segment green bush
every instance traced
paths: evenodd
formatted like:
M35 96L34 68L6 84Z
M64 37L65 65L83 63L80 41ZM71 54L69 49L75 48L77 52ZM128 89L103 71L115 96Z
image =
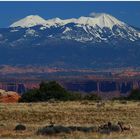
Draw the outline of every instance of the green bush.
M140 89L136 89L132 90L132 91L128 97L126 98L129 100L140 100Z
M69 101L82 100L101 100L101 98L95 94L86 94L86 95L76 92L77 93L73 92L69 92L58 83L54 81L49 81L51 82L41 82L38 89L35 89L29 90L21 96L20 100L18 101L21 102L40 102L47 101L51 99L60 100L60 101L64 101L71 100Z
M36 102L40 99L38 97L40 96L39 91L38 89L33 89L28 91L24 94L23 94L19 100L19 102Z
M40 89L33 89L28 91L24 94L21 97L19 101L20 102L32 102L47 101L51 99L60 100L66 101L67 100L79 100L80 97L81 99L81 95L77 93L71 93L65 90L61 85L54 81L50 81L52 82L41 82L39 88Z

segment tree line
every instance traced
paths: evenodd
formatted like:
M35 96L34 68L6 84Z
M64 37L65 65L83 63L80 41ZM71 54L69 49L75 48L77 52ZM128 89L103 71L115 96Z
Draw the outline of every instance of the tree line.
M101 98L96 94L82 94L78 92L72 92L68 91L58 83L55 81L52 81L48 82L41 82L39 86L39 88L35 88L27 91L27 92L22 95L19 101L20 102L42 102L49 101L47 100L53 99L61 101L66 101L71 100L69 101L80 100L101 100Z
M23 94L19 100L19 102L42 102L49 101L51 99L62 101L68 101L85 100L101 100L101 97L96 94L97 93L92 93L84 94L77 92L72 92L68 91L58 83L55 81L51 81L49 82L41 82L39 86L39 88L35 88L27 91L27 92ZM140 100L140 89L135 89L131 91L131 93L126 97L122 97L112 99L114 100Z

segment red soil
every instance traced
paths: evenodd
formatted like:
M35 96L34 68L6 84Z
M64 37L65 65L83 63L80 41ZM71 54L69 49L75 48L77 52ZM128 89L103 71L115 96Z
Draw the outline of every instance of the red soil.
M12 93L4 95L0 95L0 102L3 103L17 103L20 97L21 96L17 94L19 93L13 92Z

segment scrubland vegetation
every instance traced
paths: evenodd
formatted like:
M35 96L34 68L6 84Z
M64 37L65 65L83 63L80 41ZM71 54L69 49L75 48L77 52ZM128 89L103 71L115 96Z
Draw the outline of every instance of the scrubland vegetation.
M22 95L20 100L18 101L21 102L43 102L48 101L54 99L52 100L67 101L84 100L101 100L101 98L95 94L85 94L84 96L84 94L72 92L68 91L59 84L57 82L53 81L49 82L41 82L39 88L36 88L28 91L24 94Z
M33 103L27 103L5 104L0 104L0 138L140 138L140 124L139 120L140 116L140 103L138 102L126 101L128 102L116 101L106 101L104 106L99 106L99 102L93 101L66 101L68 102L60 101L53 101L55 102ZM37 134L38 130L53 123L54 125L71 126L94 127L98 127L98 126L108 122L109 121L115 124L119 121L123 121L127 125L131 124L133 129L129 131L119 132L112 132L108 134L101 133L97 132L86 132L76 131L68 133L48 134L45 135ZM14 130L17 124L22 124L26 126L26 130L22 131L18 131Z
M140 90L134 90L127 98L123 98L111 100L103 100L95 94L89 94L83 95L79 93L72 93L67 91L56 82L52 82L46 83L42 82L39 88L28 91L21 96L19 103L14 103L10 104L0 103L0 138L140 138L140 120L139 122L140 114L140 105L139 101Z
M88 100L92 100L97 101L102 100L100 96L95 93L90 93L84 94L77 92L78 93L68 91L64 88L58 83L54 81L49 81L51 82L41 82L39 88L35 88L27 91L26 93L22 95L19 101L20 102L43 102L48 101L54 99L52 100L63 101L75 101ZM120 97L112 99L113 100L120 100L139 101L140 99L140 89L135 89L128 95L130 96L124 97Z

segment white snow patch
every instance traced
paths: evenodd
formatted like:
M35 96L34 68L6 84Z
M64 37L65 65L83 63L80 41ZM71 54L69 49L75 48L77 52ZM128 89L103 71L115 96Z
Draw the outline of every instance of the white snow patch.
M9 26L12 27L24 27L22 28L28 27L32 27L38 25L42 25L46 23L46 20L45 20L39 16L37 15L32 15L28 16L16 22Z
M73 23L81 25L87 25L95 27L97 24L100 28L107 27L111 29L114 25L118 25L123 26L126 24L118 20L114 17L108 14L104 14L104 13L98 16L92 17L81 17L77 19L75 18L67 19L63 20L59 18L55 18L46 20L37 15L31 15L24 18L12 24L10 27L32 27L38 25L42 25L47 27L54 26L60 26L65 25L69 23Z
M53 35L49 35L48 37L53 37Z
M131 41L135 41L133 38L129 38Z
M69 32L67 31L71 31L71 29L67 27L66 28L63 32L64 33Z
M27 31L26 29L26 32L24 36L24 37L31 36L35 36L35 37L39 36L36 32L36 31L32 29L28 29Z
M11 32L18 32L20 30L15 29L13 30L9 31Z
M34 15L28 16L12 24L10 27L17 27L28 28L30 29L26 31L25 38L27 35L38 36L38 34L34 31L36 30L32 30L29 28L37 25L41 25L40 30L44 30L52 26L57 27L61 26L64 27L65 31L64 29L63 34L64 34L72 30L70 27L66 27L65 25L69 23L74 23L76 27L83 28L83 29L86 33L84 33L84 35L77 35L76 37L68 36L63 36L60 38L71 39L76 39L79 41L87 41L92 39L96 41L97 39L97 42L99 38L101 40L105 40L108 38L103 38L102 36L103 30L101 30L105 27L109 28L110 29L112 33L109 37L113 36L118 37L124 38L128 40L129 38L131 41L138 40L136 39L140 38L140 32L136 30L130 26L110 15L109 14L101 13L102 14L97 14L93 17L85 17L66 19L64 20L59 18L55 18L46 20L37 15ZM115 25L117 25L120 29L115 30L117 31L115 32L113 32L112 27ZM14 29L10 31L15 33L16 29ZM121 30L119 30L122 29L126 31L126 33ZM86 37L85 34L87 35ZM52 37L51 35L50 37ZM89 36L90 35L92 36Z
M39 30L44 30L48 27L43 26L39 28L41 29Z

